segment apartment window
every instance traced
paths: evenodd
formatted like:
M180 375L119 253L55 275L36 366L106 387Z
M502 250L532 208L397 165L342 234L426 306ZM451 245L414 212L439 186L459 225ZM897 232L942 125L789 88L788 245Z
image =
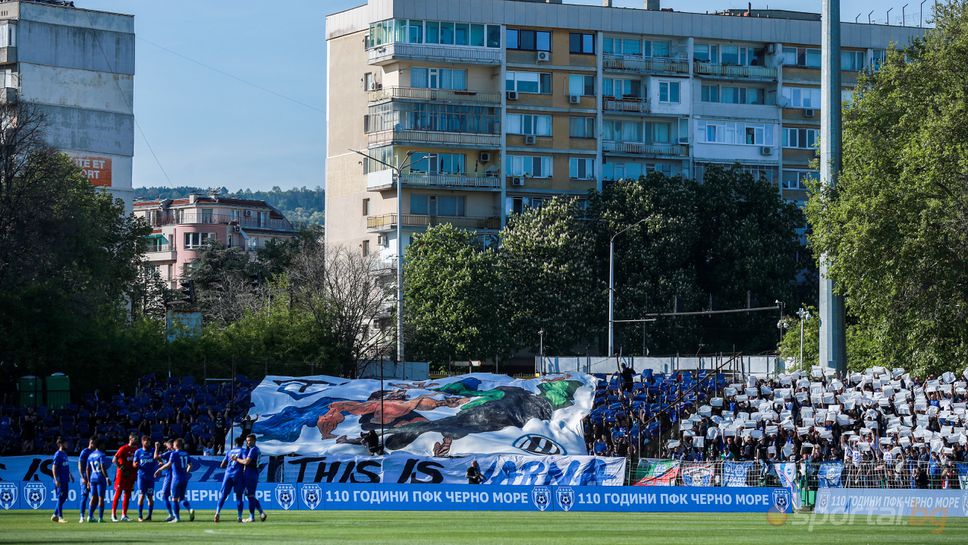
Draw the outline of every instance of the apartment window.
M670 55L670 41L646 40L643 43L643 51L645 57L662 58L668 58Z
M200 233L197 232L193 233L184 233L184 249L194 249L199 248L206 244L209 241L216 241L218 237L213 233Z
M534 51L550 51L551 32L547 31L540 31L520 29L509 29L507 31L507 49Z
M370 241L368 240L363 240L361 246L361 250L362 256L367 257L370 253Z
M447 153L435 153L415 152L411 157L410 171L413 173L436 174L461 174L465 172L465 155L461 154Z
M0 25L0 47L5 47L16 46L16 24L11 24L8 22L2 22Z
M874 49L872 53L872 69L879 70L880 68L886 60L887 52L883 49Z
M550 94L552 91L552 81L550 73L520 72L508 71L506 74L506 90L511 91L516 91L520 93L545 94Z
M703 102L716 103L720 102L720 96L719 89L720 89L718 85L702 85L701 90L701 101Z
M552 117L548 115L518 114L507 114L506 121L508 134L534 135L537 136L551 136L552 132Z
M637 121L612 120L606 119L603 123L603 140L622 142L642 142L642 123Z
M369 216L369 210L370 200L369 198L366 198L362 199L362 215L365 216Z
M820 107L821 101L821 93L819 88L792 87L786 86L781 91L782 96L786 99L785 107L794 108L815 109Z
M603 51L605 54L629 56L642 56L642 40L635 38L626 38L606 36L603 42Z
M821 50L817 48L789 47L783 47L783 64L785 65L809 68L819 68L821 63Z
M461 196L417 194L411 194L411 208L410 213L416 215L449 216L461 217L465 215L465 197Z
M569 136L573 138L595 138L595 117L573 117L569 119Z
M842 51L841 56L841 69L844 71L850 71L857 72L863 70L865 67L866 52L862 51Z
M261 210L258 214L258 223L259 227L266 227L268 223L268 212L262 211Z
M368 49L390 43L420 43L497 48L500 47L500 26L449 22L395 19L390 19L370 24L367 45Z
M572 96L595 96L595 76L589 75L569 75L568 84L568 93Z
M666 104L676 104L680 103L680 82L660 81L659 84L659 102Z
M569 38L569 50L571 54L595 54L595 35L591 33L570 33Z
M213 224L213 209L209 208L202 208L201 211L201 223L206 224Z
M812 149L816 147L817 142L819 135L819 129L797 128L784 128L783 137L783 146L787 148Z
M697 139L703 143L716 143L721 144L744 145L772 146L774 142L774 125L725 122L698 121L697 126Z
M552 158L547 156L508 155L506 168L510 176L522 176L532 178L550 178L552 175Z
M462 90L467 90L467 71L455 69L415 67L411 69L411 87L420 88Z
M571 157L569 160L569 176L571 179L586 180L594 179L594 159L590 158L583 158Z
M719 62L719 46L711 44L701 44L697 43L694 47L694 60L698 62L713 63L715 64Z
M712 85L703 85L701 91L701 100L704 102L738 104L765 104L765 90L757 88L736 87Z
M807 189L807 180L815 180L819 178L819 174L817 171L807 170L783 170L782 175L782 183L783 189L792 190L803 190Z
M618 79L606 78L603 84L603 94L607 97L612 97L620 99L625 98L641 98L643 95L641 80Z

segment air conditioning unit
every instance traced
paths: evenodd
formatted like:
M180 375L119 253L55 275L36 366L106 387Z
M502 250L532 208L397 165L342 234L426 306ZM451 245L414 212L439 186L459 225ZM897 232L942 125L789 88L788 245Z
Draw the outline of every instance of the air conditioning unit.
M546 51L538 51L536 58L537 62L551 62L551 56L550 52Z
M524 143L527 145L531 145L536 144L536 136L534 135L525 135L524 139Z
M581 96L577 95L569 95L569 103L572 104L580 104L581 102Z
M370 81L368 87L368 91L377 91L382 89L382 84L378 82L374 81Z
M490 162L491 158L491 156L490 152L480 152L478 162L481 163L486 163Z
M245 210L244 212L244 216L247 217L251 217L252 213L252 211L250 210Z
M506 99L509 101L516 101L518 98L518 92L516 91L506 91Z
M760 154L764 156L768 156L772 155L773 152L773 148L769 146L764 146L760 148Z
M236 232L241 232L241 227L238 225L234 225L233 227L233 231Z
M517 187L523 187L524 185L524 178L520 177L511 177L510 182L511 180L511 185Z
M815 110L811 108L805 108L802 113L804 118L814 118L815 116Z

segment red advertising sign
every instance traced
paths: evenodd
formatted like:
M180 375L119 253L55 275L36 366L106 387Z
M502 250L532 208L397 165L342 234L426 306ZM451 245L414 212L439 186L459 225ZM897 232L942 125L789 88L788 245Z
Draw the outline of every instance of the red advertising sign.
M72 158L77 165L81 168L85 177L89 180L92 185L110 187L112 184L112 159L107 157L87 156L73 156Z

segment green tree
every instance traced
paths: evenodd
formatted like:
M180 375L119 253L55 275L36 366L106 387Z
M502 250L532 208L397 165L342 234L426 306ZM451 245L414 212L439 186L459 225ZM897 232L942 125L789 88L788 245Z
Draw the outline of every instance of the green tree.
M515 346L537 350L539 346L539 331L544 331L545 353L574 353L603 332L605 291L595 258L595 237L584 212L576 199L555 198L546 206L512 216L502 234L502 250L500 254L500 279L506 290L510 324Z
M474 233L443 224L431 228L416 237L407 249L405 264L405 291L407 327L414 332L408 344L415 359L446 365L453 361L483 360L505 355L508 350L508 331L496 252L483 247Z
M877 74L859 82L853 105L845 109L843 168L836 190L816 190L807 207L807 215L813 230L811 238L816 254L830 257L830 273L847 302L848 317L867 331L885 365L898 365L925 373L951 369L968 359L968 141L968 5L960 0L938 6L935 28L903 53L893 51Z

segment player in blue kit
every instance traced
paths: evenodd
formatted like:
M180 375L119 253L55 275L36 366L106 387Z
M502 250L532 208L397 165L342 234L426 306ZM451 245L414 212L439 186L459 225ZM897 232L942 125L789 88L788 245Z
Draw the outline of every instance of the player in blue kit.
M110 465L111 458L100 450L100 440L95 440L93 446L93 450L88 457L87 470L90 484L91 494L91 501L89 511L89 522L94 522L94 508L98 507L98 517L97 522L103 522L103 516L105 505L105 498L108 482L108 478L107 469Z
M134 466L137 471L138 507L138 522L150 521L153 513L154 503L155 472L158 466L159 452L160 445L156 442L152 451L149 436L145 435L141 436L142 447L134 453ZM144 503L147 498L148 506L148 516L144 518Z
M63 523L67 522L63 515L63 506L67 499L69 491L70 475L70 465L66 449L66 441L58 436L56 442L58 449L53 457L53 462L52 473L56 496L56 505L54 513L50 519L54 522Z
M256 445L256 436L250 433L246 438L245 445L247 449L244 458L238 462L244 466L243 475L246 497L247 495L250 517L245 522L254 522L256 508L260 514L260 520L264 522L267 517L256 495L260 468L258 464L261 453L259 449Z
M86 522L86 515L90 499L90 481L88 473L88 460L90 453L94 451L95 438L91 436L88 446L79 453L78 466L79 478L81 486L80 495L80 523Z
M171 496L172 470L169 468L163 472L164 478L162 488L162 495L166 505L168 516L165 522L171 522L176 517L171 502ZM168 462L172 453L174 452L172 439L168 439L164 443L166 450L160 457L160 461L163 465ZM182 506L190 511L193 517L194 513L188 500L184 499L182 502Z
M214 519L217 524L220 520L220 513L230 493L234 492L237 504L238 522L242 522L243 512L243 497L244 485L243 472L244 466L238 461L245 458L246 452L243 437L235 438L235 447L228 452L219 466L225 470L218 503Z
M167 522L175 523L180 522L180 509L183 499L190 510L190 521L194 521L195 515L194 511L187 502L187 489L190 478L190 472L192 468L191 457L184 450L184 440L178 437L173 444L174 449L170 455L168 461L156 471L156 476L166 469L171 469L171 497L173 501L173 518Z

